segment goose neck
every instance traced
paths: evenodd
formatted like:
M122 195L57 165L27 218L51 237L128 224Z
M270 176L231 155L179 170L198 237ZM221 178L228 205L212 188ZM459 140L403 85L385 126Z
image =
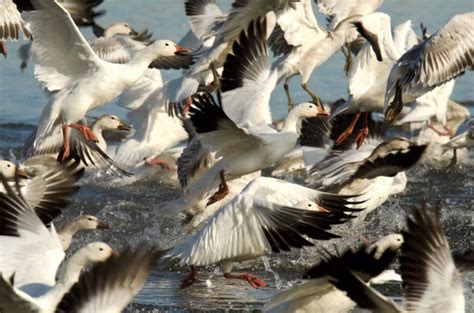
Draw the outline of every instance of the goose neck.
M297 112L296 110L291 110L288 114L287 118L286 118L282 128L282 132L291 133L293 133L299 135L301 130L301 118Z

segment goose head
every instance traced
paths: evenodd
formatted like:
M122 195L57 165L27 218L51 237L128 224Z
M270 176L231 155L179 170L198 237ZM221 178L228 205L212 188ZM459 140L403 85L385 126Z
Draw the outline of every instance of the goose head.
M380 239L368 248L368 252L374 251L373 254L376 259L378 259L383 255L386 250L390 250L395 252L399 250L403 244L404 240L403 236L400 234L390 234Z
M299 104L290 111L290 115L292 113L297 116L297 117L302 119L305 118L320 116L327 116L330 114L324 110L325 109L315 104L307 102Z
M0 174L4 176L6 180L10 180L15 178L15 174L18 174L19 177L24 178L29 178L29 177L28 173L24 170L20 168L19 168L12 162L4 160L0 160Z
M120 22L112 24L105 29L104 33L104 37L111 37L117 35L136 35L139 33L133 29L128 23L124 22Z
M191 50L183 47L170 40L158 40L151 44L153 48L157 53L159 57L169 57L177 55L186 54L190 52Z
M109 225L99 220L97 217L89 215L82 215L78 217L71 223L75 223L79 229L84 229L82 230L91 229L109 229L110 227Z
M112 255L117 255L110 246L102 242L95 242L86 245L77 252L82 255L86 261L86 264L89 264L104 261Z
M95 121L92 127L94 129L106 130L110 130L131 131L132 127L120 119L118 116L114 115L107 114L100 117Z
M321 212L326 212L328 211L324 209L319 206L316 202L306 199L298 202L294 205L294 209L295 208L312 211Z

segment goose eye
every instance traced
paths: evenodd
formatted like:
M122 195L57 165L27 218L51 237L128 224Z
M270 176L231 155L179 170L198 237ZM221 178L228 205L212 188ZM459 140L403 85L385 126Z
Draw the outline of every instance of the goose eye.
M165 43L165 46L169 46L169 43Z
M103 248L99 248L99 251L103 251Z
M7 167L11 167L11 165L9 164L7 164Z
M89 221L92 221L92 218L88 218Z
M309 105L309 108L313 108L313 105Z
M308 204L308 207L311 207L312 205L313 204Z

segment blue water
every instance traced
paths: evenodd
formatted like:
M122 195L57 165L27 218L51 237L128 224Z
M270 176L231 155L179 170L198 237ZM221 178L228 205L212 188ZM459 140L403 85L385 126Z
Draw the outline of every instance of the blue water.
M97 20L100 24L105 25L118 21L127 21L135 28L140 30L148 28L153 32L156 38L165 38L177 41L186 33L189 28L184 13L184 1L170 0L137 0L129 1L107 0L100 7L107 10L107 14ZM20 62L16 54L21 42L7 44L10 51L8 59L0 60L0 123L13 121L33 123L37 121L40 113L47 100L42 93L37 82L34 78L31 64L23 74L19 69ZM428 31L432 33L440 27L454 14L474 10L474 0L453 0L449 1L441 0L386 0L380 10L392 16L392 25L395 26L410 18L415 26L415 30L419 33L418 25L421 21L428 27ZM347 80L343 71L343 58L342 53L338 53L325 64L315 70L309 83L310 87L326 101L334 100L346 96L347 90ZM474 75L471 71L457 80L452 99L459 101L474 100ZM286 99L281 86L275 91L271 101L275 118L282 117L285 112ZM308 100L299 86L299 77L292 80L292 90L296 101L304 101ZM91 114L114 113L124 116L125 111L109 103ZM169 71L164 73L165 78L175 77L180 73L176 71ZM223 9L229 8L231 1L218 1ZM321 25L325 23L324 17L318 13L317 17ZM91 31L84 31L86 38L92 38Z

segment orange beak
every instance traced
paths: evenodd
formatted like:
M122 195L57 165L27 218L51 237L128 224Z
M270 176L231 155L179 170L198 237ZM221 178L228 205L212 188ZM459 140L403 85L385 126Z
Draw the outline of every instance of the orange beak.
M319 206L319 212L329 213L332 212L324 208Z
M16 172L19 177L28 179L30 177L29 175L24 169L18 168Z
M330 114L326 111L325 111L323 107L319 107L318 105L317 110L316 116L329 116Z
M175 45L176 50L175 53L175 54L179 55L180 54L184 54L188 53L192 51L191 49L185 48L181 46L177 45Z

